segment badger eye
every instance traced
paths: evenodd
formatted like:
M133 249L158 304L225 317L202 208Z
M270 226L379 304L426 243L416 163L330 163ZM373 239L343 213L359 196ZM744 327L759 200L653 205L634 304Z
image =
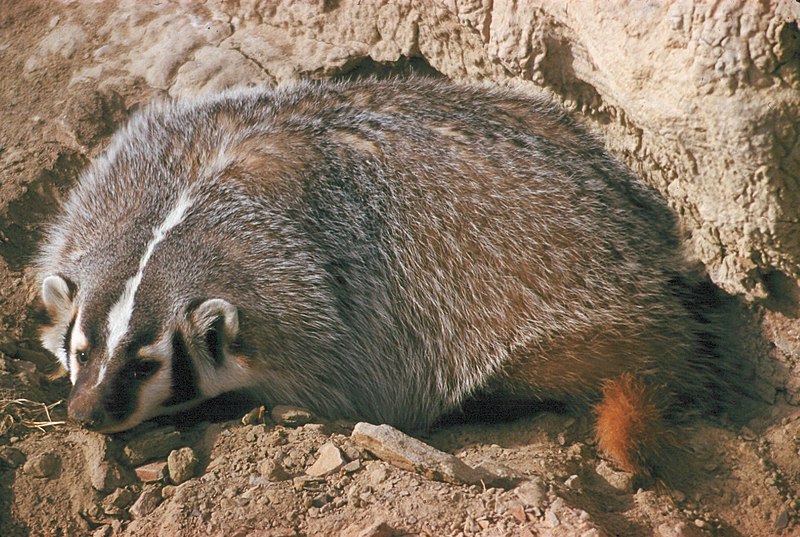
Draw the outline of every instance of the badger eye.
M159 362L151 360L137 360L130 365L129 372L130 377L135 380L144 380L150 377L158 371L161 366Z
M82 366L86 364L88 360L88 352L86 351L76 351L76 357L78 364Z

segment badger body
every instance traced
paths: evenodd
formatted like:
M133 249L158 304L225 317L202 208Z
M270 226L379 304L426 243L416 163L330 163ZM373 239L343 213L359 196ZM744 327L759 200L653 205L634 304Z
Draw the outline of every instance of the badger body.
M67 408L71 417L89 428L109 432L127 429L152 416L173 412L228 391L246 391L266 403L303 405L321 416L357 418L413 430L425 428L478 392L513 401L544 400L597 404L600 444L630 468L658 434L633 422L653 411L661 421L676 403L701 392L709 379L702 361L702 324L675 286L695 277L682 257L674 214L568 115L545 98L517 90L413 79L340 83L299 83L281 88L231 91L199 100L154 104L135 116L80 179L51 228L38 262L43 299L52 323L41 331L43 344L59 358L74 383Z

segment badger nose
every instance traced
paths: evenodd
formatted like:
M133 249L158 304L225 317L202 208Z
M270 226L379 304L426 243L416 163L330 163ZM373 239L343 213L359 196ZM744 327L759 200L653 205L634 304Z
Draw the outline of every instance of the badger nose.
M68 417L81 426L90 430L101 428L106 418L104 410L100 407L96 405L81 404L79 400L74 401L70 401L68 405Z

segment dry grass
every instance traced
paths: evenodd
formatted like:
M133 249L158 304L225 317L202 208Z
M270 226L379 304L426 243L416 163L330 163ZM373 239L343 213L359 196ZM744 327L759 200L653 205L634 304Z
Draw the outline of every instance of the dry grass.
M46 427L52 427L65 424L64 421L53 420L51 416L51 412L54 408L63 403L61 400L51 404L47 404L22 398L15 399L0 399L0 436L11 430L16 424L28 428L34 428L44 431Z

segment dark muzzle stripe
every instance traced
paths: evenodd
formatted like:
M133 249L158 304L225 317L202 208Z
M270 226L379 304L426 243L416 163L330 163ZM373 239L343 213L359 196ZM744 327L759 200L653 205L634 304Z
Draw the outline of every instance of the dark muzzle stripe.
M67 358L65 367L68 373L70 371L70 347L71 337L74 327L76 321L77 315L72 317L72 318L65 333L63 344L64 351Z
M197 384L195 369L187 346L183 337L180 333L176 332L173 336L172 344L173 348L172 367L172 395L169 400L165 402L165 406L172 406L188 402L199 398L199 390Z

